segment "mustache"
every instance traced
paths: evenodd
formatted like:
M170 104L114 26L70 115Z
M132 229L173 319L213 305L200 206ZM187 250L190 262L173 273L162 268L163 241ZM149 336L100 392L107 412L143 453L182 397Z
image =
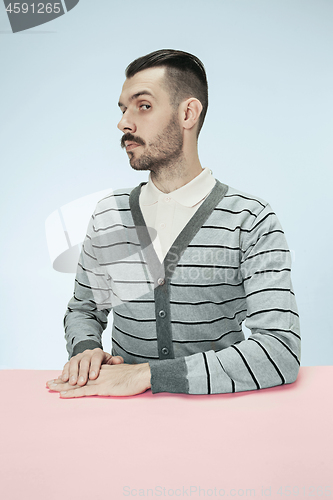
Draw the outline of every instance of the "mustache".
M121 139L121 147L124 148L125 148L125 141L131 141L136 143L140 145L145 145L145 143L140 137L134 136L134 135L130 133L125 133Z

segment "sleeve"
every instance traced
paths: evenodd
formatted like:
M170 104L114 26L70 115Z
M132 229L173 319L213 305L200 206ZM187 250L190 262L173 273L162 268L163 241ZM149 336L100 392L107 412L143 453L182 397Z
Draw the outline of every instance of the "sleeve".
M177 392L193 394L228 393L253 390L293 383L296 379L299 371L301 346L299 318L291 280L291 257L281 225L268 203L258 215L250 228L241 232L240 240L242 251L242 257L239 271L242 279L246 296L247 312L245 326L251 330L249 338L217 352L213 350L171 360L154 361L150 363L152 392Z
M93 349L98 347L103 349L102 342L102 334L107 325L108 316L111 310L110 287L110 277L99 264L93 246L94 237L93 233L94 215L93 215L88 226L87 234L84 241L78 263L73 296L69 302L64 318L65 337L69 359L75 355L82 352L87 349Z

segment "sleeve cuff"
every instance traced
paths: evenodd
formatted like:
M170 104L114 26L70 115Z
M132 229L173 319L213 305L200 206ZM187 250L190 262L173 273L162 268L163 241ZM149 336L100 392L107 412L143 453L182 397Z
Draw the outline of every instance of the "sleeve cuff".
M149 364L151 372L151 390L153 394L161 392L176 393L189 393L189 386L187 378L187 369L184 356L179 358L163 360L155 360L149 361Z
M92 349L99 348L103 349L103 346L97 342L93 340L86 340L78 342L74 347L73 350L71 357L83 352L88 349Z

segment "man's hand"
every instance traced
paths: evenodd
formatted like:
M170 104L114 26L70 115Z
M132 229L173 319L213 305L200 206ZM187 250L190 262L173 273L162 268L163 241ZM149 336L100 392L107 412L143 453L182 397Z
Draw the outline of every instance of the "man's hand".
M105 364L108 365L114 365L124 363L122 356L113 356L99 348L96 348L92 350L87 350L74 356L64 365L63 372L57 380L59 382L69 382L69 384L73 386L77 384L81 386L85 385L89 375L89 379L93 380L97 378L100 372L101 365ZM53 380L48 382L54 382Z
M136 364L132 365L122 363L111 366L107 365L101 365L100 373L97 379L89 379L84 387L77 385L74 387L67 382L58 379L47 383L48 387L53 391L60 392L61 397L66 398L89 396L95 395L102 396L130 396L142 393L151 387L150 380L150 368L148 363Z

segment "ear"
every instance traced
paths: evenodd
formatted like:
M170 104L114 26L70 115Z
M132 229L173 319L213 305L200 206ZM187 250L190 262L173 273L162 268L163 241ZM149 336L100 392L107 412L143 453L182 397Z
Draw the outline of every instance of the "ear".
M198 123L199 117L203 107L201 103L198 99L194 98L190 98L185 101L181 103L181 114L182 124L183 128L189 130L193 128Z

